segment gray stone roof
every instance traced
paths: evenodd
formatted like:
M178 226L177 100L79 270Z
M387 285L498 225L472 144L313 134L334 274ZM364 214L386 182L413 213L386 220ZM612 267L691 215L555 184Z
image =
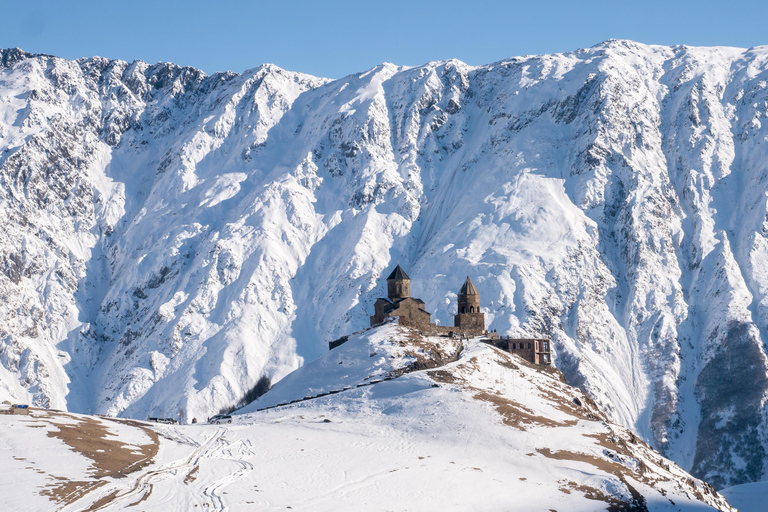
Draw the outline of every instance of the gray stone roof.
M391 280L410 280L409 276L402 269L399 264L397 266L390 275L387 279L388 281Z
M476 288L473 284L469 276L467 278L458 295L479 295L479 294Z

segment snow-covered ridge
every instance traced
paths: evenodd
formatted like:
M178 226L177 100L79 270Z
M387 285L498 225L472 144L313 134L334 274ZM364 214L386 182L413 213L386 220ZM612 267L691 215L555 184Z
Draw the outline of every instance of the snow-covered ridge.
M205 417L237 402L264 377L274 382L325 352L326 341L365 327L375 299L384 293L380 277L399 259L412 278L412 290L443 325L451 322L456 292L468 273L479 289L490 328L513 335L552 337L559 367L569 381L585 390L613 420L636 429L642 437L687 469L718 486L765 478L768 443L766 352L768 313L766 154L768 99L768 49L649 47L627 41L611 41L565 54L513 58L474 68L454 60L406 69L387 64L333 82L265 65L242 74L222 73L210 76L191 68L94 58L71 61L12 50L0 50L0 211L5 219L0 234L0 396L51 407L137 417L164 416Z
M348 337L352 342L344 344L293 372L280 381L266 394L239 411L240 414L279 406L299 400L324 396L393 379L412 371L438 367L457 360L464 348L461 338L429 336L417 330L391 323Z
M129 510L140 504L143 511L166 510L170 498L178 508L216 510L276 509L311 510L558 510L735 511L710 485L695 479L649 447L627 429L610 423L584 393L567 385L558 369L536 366L477 341L431 336L391 324L350 337L346 344L290 374L258 401L266 403L280 396L306 396L325 386L342 386L360 380L367 385L273 409L236 415L231 425L220 426L201 423L185 426L160 425L34 409L29 416L0 416L0 443L10 456L1 458L0 484L14 489L6 505L27 510L49 510L54 502L61 510Z

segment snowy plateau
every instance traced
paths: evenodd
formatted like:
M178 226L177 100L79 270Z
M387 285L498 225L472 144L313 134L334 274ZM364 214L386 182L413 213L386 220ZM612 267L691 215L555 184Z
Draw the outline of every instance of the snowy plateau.
M564 54L517 57L480 67L453 60L411 68L387 64L334 81L265 65L242 73L206 74L174 65L89 58L72 61L10 49L0 53L0 399L77 413L139 419L162 416L203 419L240 403L262 381L275 386L262 400L278 395L282 378L327 356L327 342L367 327L375 298L387 295L383 279L398 260L412 278L411 290L442 325L452 324L457 292L468 274L479 289L488 328L511 336L552 338L555 367L590 398L609 424L627 428L682 468L718 489L768 478L768 49L664 47L615 40ZM615 484L616 496L630 489Z

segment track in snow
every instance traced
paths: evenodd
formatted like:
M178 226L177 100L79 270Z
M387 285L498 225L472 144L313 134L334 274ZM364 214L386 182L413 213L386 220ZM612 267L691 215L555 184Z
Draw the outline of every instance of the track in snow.
M225 428L220 428L186 457L144 472L138 475L130 489L122 490L124 486L117 484L110 485L100 488L99 497L87 496L64 508L61 512L71 512L83 510L95 511L135 505L151 497L154 484L161 480L184 474L187 478L198 466L201 460L219 458L232 460L239 466L236 471L207 485L202 494L205 498L201 504L206 511L225 512L227 508L220 491L229 484L237 480L254 468L250 462L237 459L237 454L243 451L227 450L228 446L224 437L227 431ZM196 442L177 428L171 428L163 434L179 443L196 445ZM104 500L103 504L98 502Z

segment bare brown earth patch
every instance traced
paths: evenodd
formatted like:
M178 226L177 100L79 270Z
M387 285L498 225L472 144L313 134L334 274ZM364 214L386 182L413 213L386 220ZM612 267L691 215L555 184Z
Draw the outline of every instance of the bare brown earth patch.
M560 491L566 494L571 494L573 490L582 493L584 497L590 500L604 502L609 504L608 510L612 512L615 511L626 510L629 504L613 496L609 495L598 489L587 485L580 485L572 481L564 481L566 482L561 482Z
M446 383L451 384L458 382L457 381L453 374L445 370L436 370L428 372L429 377L438 382Z
M559 422L543 416L537 415L532 411L517 403L499 396L482 391L478 391L473 397L478 400L486 401L494 405L497 411L502 417L503 423L521 430L526 430L525 426L534 425L540 425L550 427L557 427L572 426L577 424L578 420L569 420L565 422Z
M518 366L511 361L509 357L504 357L496 360L497 363L501 366L511 370L519 370L519 366Z
M565 460L583 462L591 465L609 474L617 474L626 469L618 463L597 457L593 455L565 450L553 451L547 448L538 448L536 451L548 458L556 460Z
M612 431L608 433L588 434L583 435L597 440L597 445L605 448L606 458L602 458L592 455L565 450L554 452L548 449L536 449L541 454L548 458L559 460L569 460L583 462L614 476L622 482L632 497L631 505L638 508L633 508L629 510L645 510L644 499L641 493L629 483L628 477L655 488L661 482L668 482L672 479L665 476L657 469L670 470L670 463L659 457L657 453L645 443L629 431L626 439L616 432ZM702 481L699 486L691 477L684 480L675 480L677 487L686 494L690 493L693 497L702 502L707 502L706 495L718 502L725 503L710 484ZM652 461L660 467L649 472L649 468L637 454L631 451L629 444L636 446L639 451L646 451L645 456L647 460L655 453L656 459ZM609 507L609 511L627 510L626 503L620 507L616 505ZM634 461L638 467L635 471L621 462ZM658 490L662 495L666 495L666 491L662 487Z
M128 505L128 507L132 507L137 505L145 501L152 495L153 489L153 485L149 483L149 490L145 493L144 493L140 499L135 502Z
M88 508L83 511L85 512L94 512L100 509L112 501L117 497L119 491L116 490L111 493L102 497L96 501Z
M81 417L65 413L40 412L38 418L49 423L57 429L47 432L48 437L59 439L72 450L83 455L92 461L89 471L91 480L82 481L53 476L55 480L40 493L60 505L71 504L98 488L106 484L105 477L122 478L151 464L159 449L158 433L136 421L107 419L99 420L92 417ZM143 445L130 445L116 439L104 421L123 423L142 430L150 438L151 442ZM116 494L114 493L101 498L87 510L97 510L113 500ZM67 423L56 420L67 418Z
M199 466L195 466L186 476L184 480L184 483L188 485L196 480L198 471L199 471Z
M627 443L624 439L612 432L603 432L599 433L583 434L584 437L595 439L598 441L598 445L603 447L609 450L613 450L624 455L631 457L633 456L627 445ZM640 441L635 438L636 442Z
M585 396L577 398L581 401L582 405L580 406L565 396L556 393L551 390L544 388L539 388L540 395L551 403L553 407L565 413L578 418L586 420L596 421L600 420L605 421L606 419L589 398Z
M445 370L436 370L428 372L429 377L438 382L454 384L463 384L466 388L475 392L473 396L475 399L491 403L501 416L504 424L525 431L526 426L537 425L552 427L559 427L572 426L578 423L577 419L569 420L562 422L554 420L545 416L538 415L533 411L520 404L496 394L493 394L475 387L466 385L465 380L457 377L455 373ZM507 354L499 352L495 362L504 367L511 370L520 370ZM474 357L462 364L479 370L478 358ZM566 400L562 400L553 393L547 392L555 400L565 408Z
M536 450L541 454L550 459L584 462L618 478L627 489L632 499L628 501L622 500L614 496L608 495L597 489L584 485L579 485L574 482L568 482L565 488L582 492L587 499L609 503L608 512L630 511L647 511L644 498L627 480L626 475L646 481L650 486L654 483L631 471L622 465L614 461L600 458L593 455L565 450L554 452L546 448ZM702 496L699 500L704 501ZM565 492L561 486L561 491Z
M72 424L58 423L54 421L49 422L58 428L58 431L50 431L47 435L61 440L73 450L92 460L92 477L97 478L109 477L121 478L150 464L157 453L159 446L157 433L137 422L123 422L142 429L153 442L138 447L129 445L114 439L106 439L112 433L102 422L90 417L81 418L69 416L78 423Z
M540 374L555 380L555 382L551 382L548 387L541 386L537 389L541 396L550 402L553 407L572 416L582 419L595 421L600 420L605 421L606 419L593 400L582 393L578 396L579 404L568 398L567 389L571 387L566 384L564 376L560 370L549 365L536 365L516 355L510 354L495 347L491 347L497 352L495 362L501 366L513 370L520 370L518 364L531 369Z
M67 505L73 503L89 493L107 483L105 480L85 481L78 481L70 480L60 477L54 477L58 482L50 485L41 490L41 495L47 496L53 501L61 505Z
M397 343L402 347L407 347L403 354L415 360L404 367L396 369L390 372L390 377L396 377L410 372L440 367L457 360L463 348L461 343L453 340L440 338L440 342L436 342L433 338L426 337L416 330L408 329L403 329L399 332L406 337Z

